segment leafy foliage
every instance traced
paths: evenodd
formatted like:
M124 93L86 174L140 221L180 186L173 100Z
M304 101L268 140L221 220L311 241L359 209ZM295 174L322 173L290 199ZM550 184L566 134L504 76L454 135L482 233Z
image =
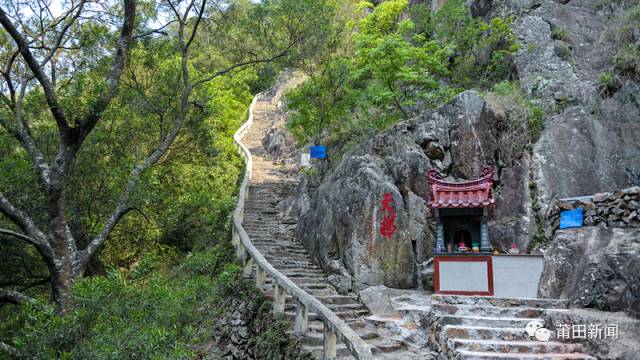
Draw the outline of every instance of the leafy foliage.
M498 138L498 150L499 166L510 167L514 165L523 155L532 151L534 144L538 141L543 129L543 110L539 107L535 105L525 97L518 83L505 81L495 85L493 89L485 95L487 101L496 112L498 116L498 131L500 135Z
M7 326L0 330L2 338L10 337L20 356L32 359L192 359L200 354L202 345L211 341L211 333L216 321L225 310L228 299L251 299L252 305L247 307L266 331L257 338L262 353L270 359L289 344L285 333L287 325L285 321L275 321L270 313L271 305L250 284L243 281L240 266L230 261L232 255L229 245L224 243L208 251L188 256L176 270L171 270L164 256L147 256L130 271L112 270L105 276L96 276L82 280L74 285L74 297L78 307L73 313L63 317L56 315L53 308L45 303L23 305L21 311L10 316L5 312L5 317L12 326Z
M605 68L598 79L598 83L600 90L603 95L612 96L627 81L636 81L640 79L640 47L638 47L639 36L637 30L640 26L640 4L631 3L624 11L620 11L618 16L612 20L612 25L607 35L606 41L614 48L609 58L609 66ZM617 7L622 4L616 4Z
M509 28L509 19L494 18L489 22L472 17L463 0L449 0L435 15L423 4L410 5L407 0L388 0L374 6L371 2L360 2L360 8L368 14L355 23L354 28L348 29L351 40L335 51L335 55L313 59L315 64L308 73L309 81L288 93L288 107L291 112L289 127L299 143L328 141L337 142L347 138L353 139L385 128L396 121L410 117L422 108L435 107L449 100L463 89L474 87L491 87L494 83L510 78L512 71L512 56L518 48L516 39Z
M495 83L510 78L512 70L512 56L519 48L516 37L509 28L510 20L496 17L487 22L480 18L471 17L470 11L464 4L464 0L447 0L442 7L435 15L431 24L434 38L441 42L453 47L454 53L452 68L452 80L464 88L477 87L489 87Z
M236 200L237 185L244 166L233 145L232 136L244 118L253 94L268 87L285 64L295 64L302 53L312 53L323 37L312 31L320 22L332 23L322 11L323 1L278 0L258 3L246 0L207 3L207 15L193 41L187 71L196 86L191 94L185 124L167 152L142 176L127 205L131 207L87 269L88 278L76 280L72 295L78 307L63 318L56 315L48 303L49 286L31 287L31 280L47 286L48 268L34 248L1 235L0 281L39 299L18 309L11 305L0 307L0 339L17 348L21 357L39 359L195 358L203 354L202 344L210 345L215 318L223 312L228 299L250 297L257 299L256 316L264 324L274 325L260 340L265 356L272 358L288 343L283 324L271 316L263 298L240 279L240 267L234 263L226 241L230 236L230 215ZM177 27L170 25L158 32L148 31L157 21L159 8L168 6L165 2L139 1L136 34L153 34L136 38L116 95L87 138L67 180L66 207L70 230L80 250L98 233L120 197L133 169L165 140L179 113L184 86ZM57 87L60 106L71 121L85 115L104 91L104 78L110 67L110 58L106 55L115 37L114 28L83 20L82 28L69 30L78 37L68 43L74 63L58 63ZM45 229L50 218L42 206L47 202L29 157L5 127L0 126L0 190ZM58 132L40 88L28 86L24 101L24 118L48 162L52 162L58 147ZM248 60L264 59L250 67L242 66L210 81L204 76ZM111 2L102 6L113 24L121 22L121 10ZM3 61L14 45L3 29L0 34ZM0 228L16 229L7 218L0 217ZM1 106L0 116L9 115L8 106ZM194 24L191 18L186 20L188 31ZM281 59L282 63L273 63L269 57Z

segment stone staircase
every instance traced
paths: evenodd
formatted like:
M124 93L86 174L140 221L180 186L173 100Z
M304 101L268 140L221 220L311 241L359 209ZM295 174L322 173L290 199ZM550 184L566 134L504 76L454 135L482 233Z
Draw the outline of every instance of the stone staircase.
M372 346L372 351L376 359L429 359L424 354L398 341L385 336L384 323L370 318L368 311L355 294L340 295L327 280L326 275L313 261L303 246L293 238L296 219L281 215L277 206L284 199L293 194L297 184L283 165L276 164L263 148L263 139L277 118L277 105L279 90L272 99L264 99L257 102L254 108L253 124L243 138L242 143L250 150L253 160L253 172L249 190L249 195L245 203L243 226L255 246L272 265L301 288L319 300L354 329L362 339ZM323 357L323 323L317 319L316 314L309 313L308 331L302 336L303 350L312 354L319 359ZM295 304L293 298L287 295L285 305L285 316L293 321L295 314ZM344 344L337 343L337 359L354 359ZM273 294L271 281L267 279L265 285L265 294Z
M435 338L443 356L452 359L476 359L480 360L499 359L597 359L584 353L586 349L581 344L558 342L554 332L548 342L539 341L529 337L525 330L528 323L536 319L544 322L543 317L545 313L566 311L568 303L562 300L550 299L512 299L487 297L432 295L432 313L434 321Z

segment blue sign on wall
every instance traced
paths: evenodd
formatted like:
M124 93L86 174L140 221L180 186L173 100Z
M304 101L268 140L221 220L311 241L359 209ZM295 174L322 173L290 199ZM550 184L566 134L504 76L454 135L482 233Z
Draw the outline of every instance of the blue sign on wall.
M311 158L324 159L327 157L326 152L326 146L322 145L318 145L320 146L311 146L310 149L310 156Z
M562 229L568 228L583 227L583 208L576 208L578 209L567 211L562 211L560 215L560 224L559 228Z

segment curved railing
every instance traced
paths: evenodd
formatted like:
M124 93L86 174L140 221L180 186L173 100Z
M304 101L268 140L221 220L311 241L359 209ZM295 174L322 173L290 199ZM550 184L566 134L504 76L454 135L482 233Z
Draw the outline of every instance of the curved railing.
M244 216L244 205L249 193L249 184L252 174L252 157L250 151L241 143L241 139L253 122L253 110L257 101L262 97L264 93L259 93L253 99L249 109L248 119L238 130L234 135L234 141L240 154L244 158L246 166L243 180L240 187L237 206L233 214L233 231L232 242L236 249L236 256L243 262L245 275L250 275L253 270L253 265L256 264L256 285L261 291L264 287L266 275L272 279L274 286L274 313L284 313L286 293L290 295L297 301L294 325L294 334L302 335L308 330L308 312L315 312L324 325L324 359L334 359L336 355L336 344L338 339L342 340L355 358L359 360L374 359L370 347L341 319L331 310L315 298L306 292L272 266L253 244L242 224Z

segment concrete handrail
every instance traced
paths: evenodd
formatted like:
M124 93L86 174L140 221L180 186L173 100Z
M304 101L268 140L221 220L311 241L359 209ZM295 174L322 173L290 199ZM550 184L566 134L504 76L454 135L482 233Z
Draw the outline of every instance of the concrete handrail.
M315 298L299 287L286 276L273 267L253 244L242 224L244 217L244 203L248 196L249 186L252 174L252 157L248 148L242 144L241 139L253 123L253 111L256 103L264 94L259 92L253 99L249 109L248 119L237 131L234 135L234 141L240 154L245 160L246 167L244 177L240 187L237 206L233 214L233 237L232 241L236 247L236 254L243 262L245 266L245 273L251 273L254 262L257 266L256 282L260 287L264 282L264 276L267 275L271 277L275 286L274 307L276 312L284 312L284 292L290 294L297 302L295 325L294 331L298 333L306 333L307 325L307 315L309 311L315 312L324 324L325 332L324 359L333 359L336 355L336 337L342 339L345 344L355 358L359 360L368 360L373 358L370 346L351 328L331 310Z

